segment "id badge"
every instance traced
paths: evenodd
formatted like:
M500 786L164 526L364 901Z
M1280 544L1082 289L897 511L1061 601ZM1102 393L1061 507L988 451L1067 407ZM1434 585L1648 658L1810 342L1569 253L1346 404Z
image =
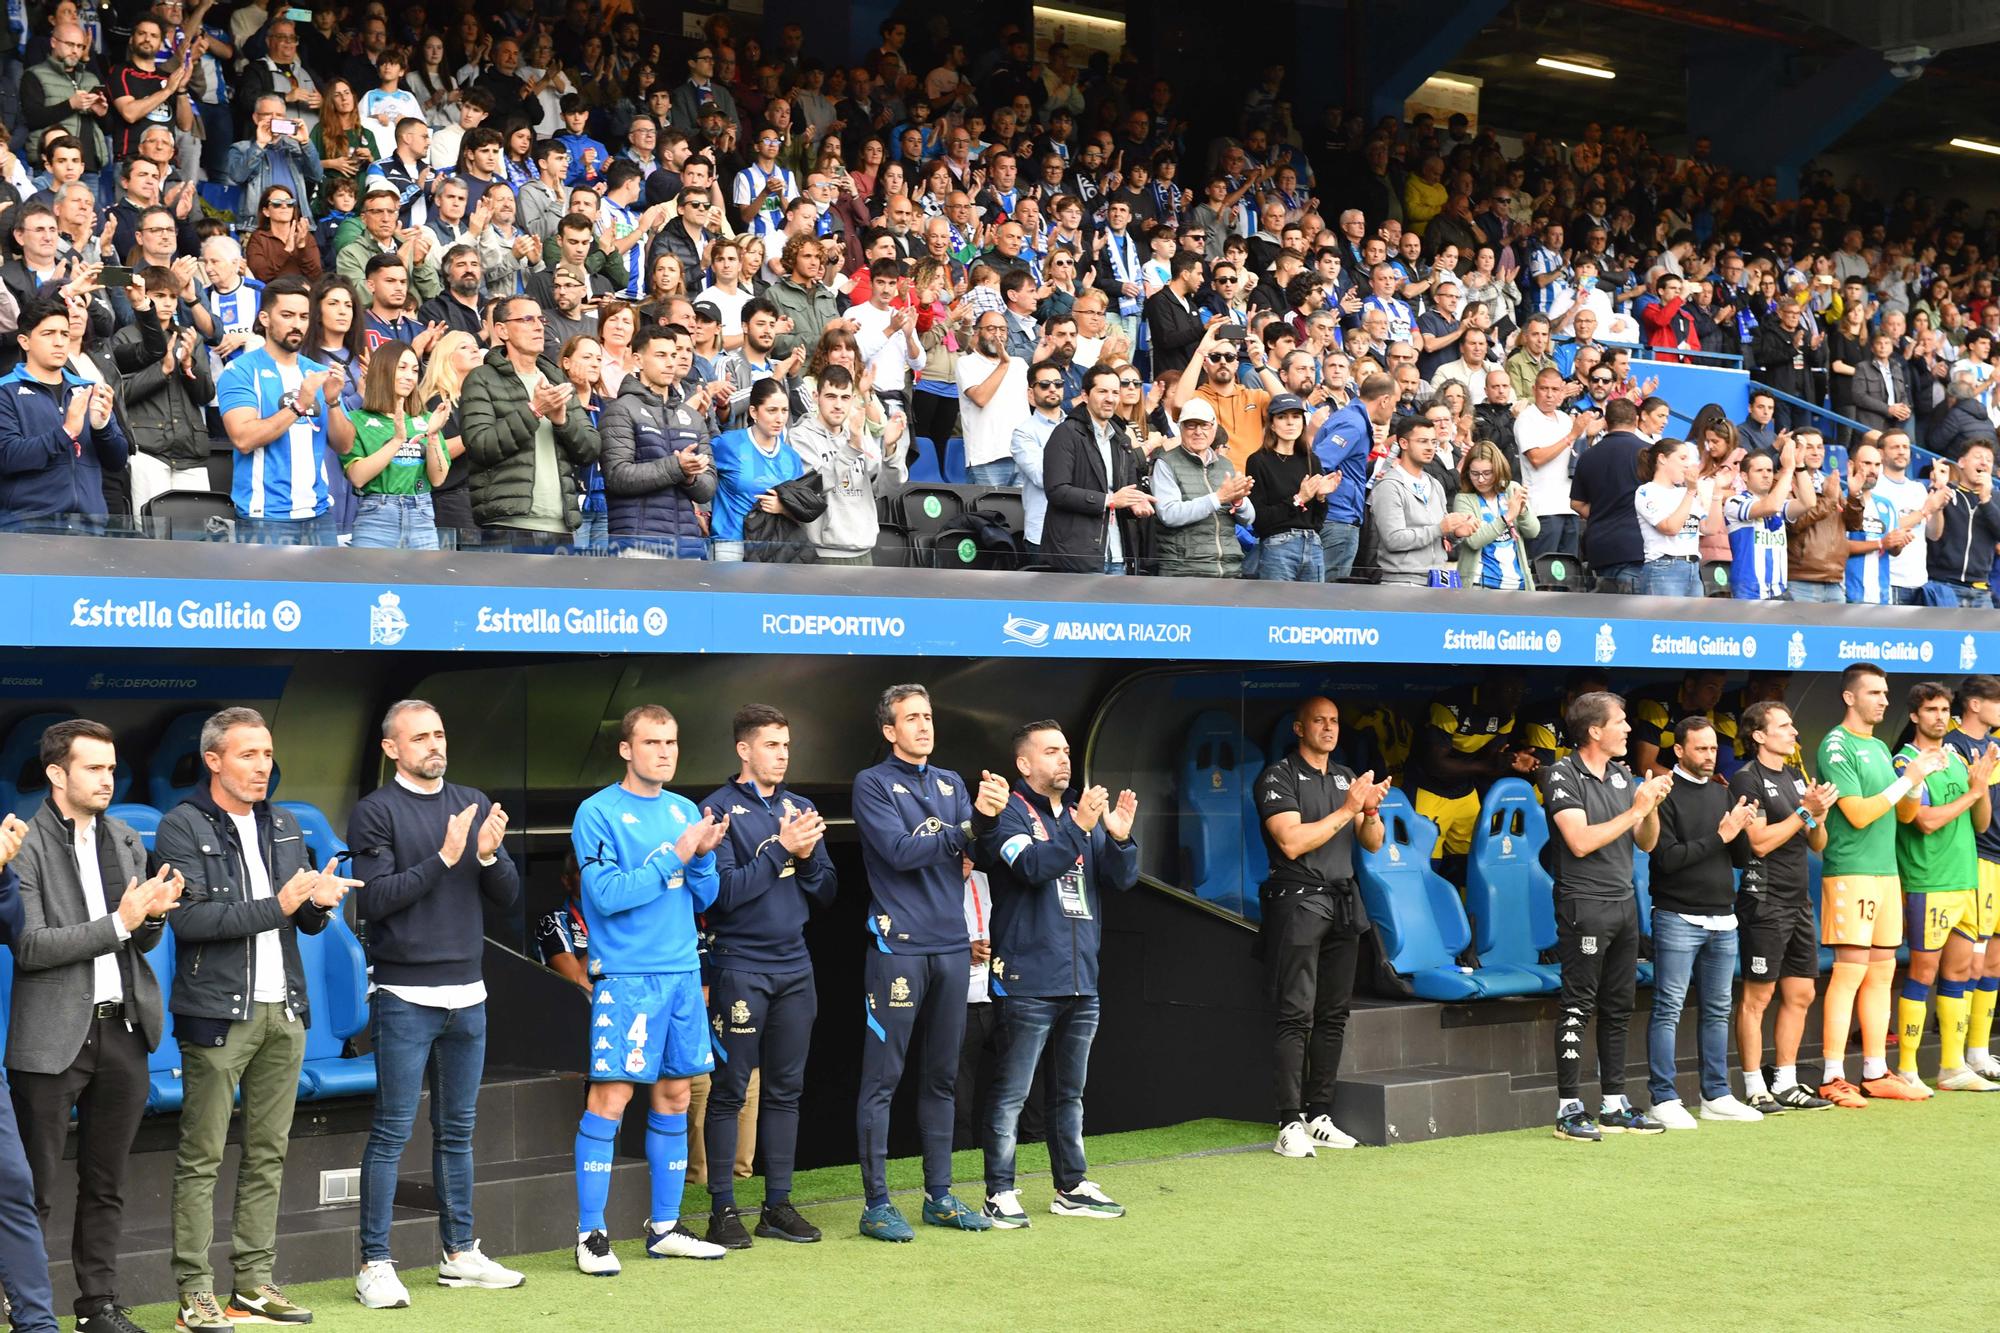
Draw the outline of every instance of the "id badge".
M1081 920L1091 920L1092 916L1085 897L1083 872L1079 860L1078 867L1060 877L1057 884L1060 905L1066 918Z

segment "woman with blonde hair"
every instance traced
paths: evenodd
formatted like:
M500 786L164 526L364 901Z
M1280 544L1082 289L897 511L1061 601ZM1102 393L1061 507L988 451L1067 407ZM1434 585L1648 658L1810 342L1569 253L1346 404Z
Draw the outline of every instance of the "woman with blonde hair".
M1734 558L1721 509L1728 498L1742 488L1741 467L1745 453L1736 428L1725 411L1717 404L1708 404L1696 413L1688 435L1700 451L1700 478L1713 478L1714 504L1701 529L1700 555L1703 562L1718 561L1727 564Z
M434 342L418 392L425 412L441 422L438 428L451 467L444 481L432 488L432 503L441 549L456 549L462 537L469 543L479 540L470 500L469 481L471 469L457 412L464 379L484 358L484 352L474 334L455 330L444 333Z
M1528 502L1526 489L1513 479L1503 451L1488 439L1471 444L1460 467L1460 488L1451 505L1453 513L1472 513L1480 525L1459 544L1458 563L1462 588L1530 589L1534 587L1526 543L1539 535L1539 521Z

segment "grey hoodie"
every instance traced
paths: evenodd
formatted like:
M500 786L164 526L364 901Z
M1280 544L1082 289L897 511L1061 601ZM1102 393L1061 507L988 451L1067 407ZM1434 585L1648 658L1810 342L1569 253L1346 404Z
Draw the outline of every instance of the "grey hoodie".
M1428 476L1411 477L1404 469L1392 463L1375 484L1368 503L1377 543L1377 562L1383 582L1428 583L1430 571L1449 567L1440 526L1446 513L1444 489L1436 478Z
M891 448L900 456L885 465L877 438L864 432L859 449L844 428L836 439L813 412L789 430L787 438L804 465L821 476L828 505L823 515L805 526L819 556L849 559L872 552L879 532L877 496L890 494L907 481L907 468L900 455L900 442Z

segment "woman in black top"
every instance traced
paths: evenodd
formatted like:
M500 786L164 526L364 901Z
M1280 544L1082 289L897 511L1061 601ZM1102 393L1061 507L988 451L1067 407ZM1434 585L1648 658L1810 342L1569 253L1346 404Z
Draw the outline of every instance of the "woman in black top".
M1294 395L1280 394L1271 402L1265 438L1246 461L1245 471L1253 481L1252 495L1256 497L1254 530L1259 542L1256 552L1255 577L1263 581L1323 582L1323 553L1318 536L1326 514L1325 495L1336 485L1336 476L1322 473L1304 435L1306 419L1303 402Z

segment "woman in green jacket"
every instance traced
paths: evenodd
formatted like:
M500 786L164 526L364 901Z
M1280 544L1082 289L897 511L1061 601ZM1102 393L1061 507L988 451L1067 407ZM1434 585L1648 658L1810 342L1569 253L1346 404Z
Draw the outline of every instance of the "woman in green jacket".
M1534 587L1526 543L1539 533L1539 522L1527 500L1526 488L1512 480L1510 468L1500 448L1490 441L1481 440L1469 447L1460 469L1460 487L1451 507L1453 512L1472 513L1480 525L1458 545L1458 565L1462 588L1530 589Z

